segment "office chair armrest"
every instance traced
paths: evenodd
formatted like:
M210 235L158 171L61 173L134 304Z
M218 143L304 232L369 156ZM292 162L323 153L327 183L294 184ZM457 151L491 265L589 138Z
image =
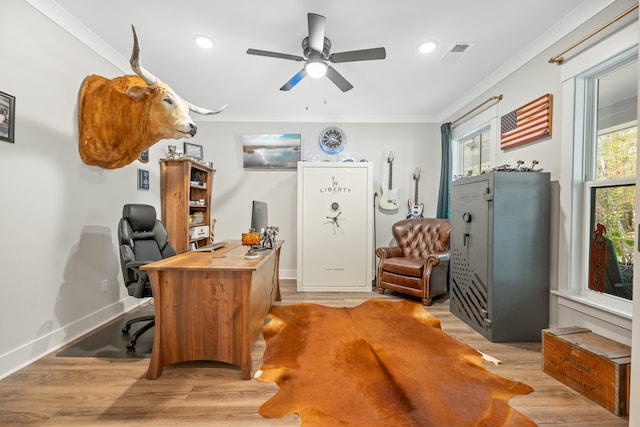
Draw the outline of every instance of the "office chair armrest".
M146 284L148 281L148 275L146 271L140 270L140 267L149 263L153 261L132 261L125 264L125 267L133 269L136 273L138 277L135 287L133 295L136 298L142 298Z
M136 283L133 295L136 298L142 298L144 293L145 287L148 282L148 275L146 271L138 270L138 279Z
M128 268L138 269L138 268L142 266L150 263L154 261L148 260L135 260L137 261L132 261L125 263L125 267Z

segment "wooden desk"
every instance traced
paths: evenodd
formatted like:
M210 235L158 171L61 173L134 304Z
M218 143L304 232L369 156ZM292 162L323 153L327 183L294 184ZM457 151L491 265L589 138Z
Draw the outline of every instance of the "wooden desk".
M243 257L248 249L235 242L213 252L187 252L159 261L145 265L142 269L148 272L153 291L155 307L155 328L152 352L147 378L155 379L160 376L165 365L192 360L213 360L241 366L241 379L250 379L252 372L251 350L271 306L272 296L279 297L279 254L283 241L278 241L274 249L260 252L260 259L248 260Z

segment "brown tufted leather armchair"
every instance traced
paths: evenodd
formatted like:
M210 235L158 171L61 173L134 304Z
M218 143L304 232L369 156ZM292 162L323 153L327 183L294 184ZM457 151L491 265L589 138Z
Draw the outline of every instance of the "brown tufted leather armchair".
M424 305L430 305L434 297L447 293L448 283L449 259L450 223L447 219L425 218L412 218L399 221L392 226L392 233L398 246L377 248L376 254L379 259L376 280L378 292L382 294L387 289L421 298Z

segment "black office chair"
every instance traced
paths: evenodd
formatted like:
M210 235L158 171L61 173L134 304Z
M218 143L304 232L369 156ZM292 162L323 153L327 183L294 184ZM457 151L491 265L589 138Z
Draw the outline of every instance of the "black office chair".
M146 272L139 269L143 265L175 255L176 251L168 239L168 233L161 221L156 218L156 211L153 206L138 204L128 204L123 207L123 213L118 228L118 234L120 246L120 254L124 283L129 295L138 298L152 297L152 289ZM140 335L154 326L156 318L152 315L135 318L128 321L121 333L128 333L133 323L148 322L131 335L131 339L126 347L130 350L135 349L137 339Z

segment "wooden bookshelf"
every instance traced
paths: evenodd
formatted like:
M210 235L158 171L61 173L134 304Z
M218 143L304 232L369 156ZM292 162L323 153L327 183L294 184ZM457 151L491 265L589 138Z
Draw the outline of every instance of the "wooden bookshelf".
M161 169L161 190L162 220L169 233L169 238L179 253L203 246L211 243L211 199L214 170L197 162L190 160L182 160L161 159L160 163Z

